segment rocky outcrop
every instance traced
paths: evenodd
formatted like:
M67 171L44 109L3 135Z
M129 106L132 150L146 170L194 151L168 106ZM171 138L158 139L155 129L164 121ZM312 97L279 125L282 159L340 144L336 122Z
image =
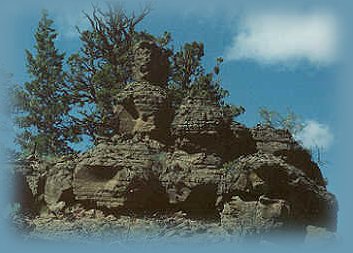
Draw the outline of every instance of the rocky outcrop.
M252 137L256 144L256 149L261 152L273 154L281 157L288 163L295 166L303 171L308 176L315 181L318 185L324 186L326 182L325 181L317 164L316 164L311 160L311 156L308 151L301 147L299 143L295 141L292 135L286 130L279 129L275 129L269 126L258 125L254 128L250 130Z
M73 171L76 164L73 156L58 159L54 159L50 161L46 160L42 160L36 157L32 156L28 158L19 160L14 164L15 178L20 189L17 193L16 201L24 208L26 212L30 212L35 215L47 213L48 211L57 212L61 211L73 203L74 199L72 191L73 175Z
M274 153L279 152L285 150L291 150L296 144L291 134L287 130L275 129L270 126L265 126L260 124L250 130L252 137L256 143L256 149L265 153Z
M170 103L168 99L166 89L159 86L146 83L131 83L117 96L117 102L118 104L115 109L117 116L117 128L121 134L125 134L129 136L139 135L144 136L150 136L151 138L158 139L162 141L167 139L171 117L171 110Z
M184 98L179 108L172 112L166 85L166 73L168 64L163 51L153 44L148 42L138 44L135 57L137 62L133 74L135 80L116 96L116 124L119 134L109 139L102 139L88 151L76 157L68 157L47 162L36 160L22 163L21 167L28 169L23 175L34 200L33 204L40 215L51 213L66 215L70 213L75 217L73 207L78 205L87 210L99 211L104 216L113 214L117 217L121 215L139 216L160 213L167 215L182 212L187 218L211 221L230 233L247 234L261 234L282 231L299 231L304 234L308 226L321 227L335 232L336 226L337 202L334 196L326 190L325 181L317 164L312 161L309 153L297 143L289 132L260 125L250 129L238 123L226 121L222 107L205 96L190 94Z
M114 140L116 141L100 143L96 147L80 157L77 161L77 165L73 177L73 188L76 199L88 203L93 203L98 206L102 206L108 208L122 208L138 210L137 209L145 210L153 208L155 206L163 206L163 190L158 180L159 168L157 163L158 157L163 151L163 145L155 141L141 141L134 139L125 140L123 139Z
M133 71L132 75L133 79L139 82L146 82L163 86L167 86L166 85L169 75L170 68L170 64L168 58L168 53L162 48L157 45L152 41L148 40L143 40L135 45L134 52Z
M175 205L175 208L179 208L190 215L202 217L209 216L217 216L216 202L218 191L218 184L220 177L220 171L219 169L222 164L222 159L218 156L214 154L199 153L189 154L187 152L179 150L167 155L165 169L160 175L160 179L167 192L169 200L169 203Z
M319 185L299 169L287 163L282 159L273 155L259 152L255 154L240 158L233 162L227 169L225 173L225 198L226 208L222 211L227 223L235 224L240 223L248 229L254 231L262 231L263 223L266 223L265 229L278 228L295 229L304 230L307 225L322 226L331 230L335 230L337 206L336 200L334 196L326 191L325 187ZM255 213L251 215L252 219L248 219L252 209Z
M74 202L73 187L73 172L76 164L73 160L69 159L61 159L50 166L47 173L44 188L44 200L48 207L50 211L55 212L62 211L66 207L70 206Z
M176 148L192 153L199 152L222 153L223 151L221 142L225 140L224 135L227 133L221 130L228 130L225 124L223 114L221 108L206 97L198 96L187 96L182 102L178 110L177 111L172 123L172 134L175 139Z

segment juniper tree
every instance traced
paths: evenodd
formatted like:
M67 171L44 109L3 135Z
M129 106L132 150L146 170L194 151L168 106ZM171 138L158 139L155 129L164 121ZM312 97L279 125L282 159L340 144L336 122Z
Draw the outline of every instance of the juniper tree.
M229 104L225 102L225 98L229 96L229 92L221 86L221 81L219 77L221 66L223 62L223 58L219 57L216 61L216 64L211 72L206 72L206 71L202 63L203 58L205 55L203 42L195 42L190 43L186 43L181 47L179 51L173 53L172 60L172 73L170 83L170 91L174 107L177 108L186 94L205 96L223 109L225 119L228 121L233 121L234 117L238 116L246 111L243 107Z
M39 155L59 155L73 152L69 146L69 142L74 142L79 141L79 136L71 126L69 120L70 103L67 89L64 82L65 76L63 65L65 54L60 52L56 47L55 42L57 38L58 34L53 27L53 21L48 16L47 11L43 11L42 15L35 33L35 40L34 53L26 50L27 61L26 66L30 79L31 80L16 88L14 94L15 96L16 122L20 130L16 140L20 145L24 152L33 151L34 148Z
M91 14L84 13L90 25L88 29L82 30L78 29L82 46L78 52L70 56L68 61L69 71L66 81L70 84L70 93L76 112L73 117L77 127L94 141L99 136L112 137L116 132L113 108L115 104L114 97L129 83L133 81L132 74L134 45L143 39L152 40L169 54L171 65L168 86L175 110L185 95L197 87L212 94L214 100L222 106L229 119L243 112L243 108L232 106L224 103L224 98L229 94L221 88L219 80L214 77L219 75L221 58L219 58L213 72L207 74L202 64L204 53L204 44L197 42L187 43L177 51L170 47L171 37L170 33L166 32L161 37L157 37L145 31L139 31L137 27L149 13L149 7L144 8L141 13L137 15L133 13L129 15L118 5L109 5L106 10L94 6Z
M173 50L173 53L171 58L172 68L169 87L170 93L171 98L172 96L173 107L177 108L180 104L185 95L189 90L192 84L202 76L206 72L201 63L204 54L204 47L203 43L195 41L191 43L186 43L177 51Z
M90 24L90 28L82 31L78 29L82 46L78 52L70 56L68 63L70 71L67 80L71 87L71 96L77 108L77 112L74 120L79 128L94 141L97 136L110 136L114 135L114 122L113 117L114 97L127 83L131 82L132 58L133 53L132 48L140 36L147 36L147 33L137 32L136 27L145 17L149 12L149 8L145 8L139 15L132 14L130 15L126 14L120 6L112 5L108 5L108 10L103 10L95 6L91 15L85 13L86 17Z

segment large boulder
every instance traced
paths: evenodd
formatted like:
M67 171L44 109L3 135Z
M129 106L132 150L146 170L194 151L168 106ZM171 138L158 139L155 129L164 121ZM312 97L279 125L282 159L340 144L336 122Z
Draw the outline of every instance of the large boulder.
M167 90L167 82L170 65L167 52L152 41L147 39L141 41L135 45L134 51L134 55L132 72L133 82L128 84L116 97L117 104L114 110L116 122L116 129L118 133L130 136L140 135L166 142L168 141L170 124L172 115L171 107Z
M209 216L216 216L218 211L216 207L218 190L218 183L221 176L219 168L221 167L222 159L218 156L214 154L199 153L189 154L187 152L178 150L167 155L163 172L160 176L160 180L165 188L169 198L169 203L191 215L196 215L200 217Z
M58 160L49 167L46 176L45 184L44 189L44 200L46 204L50 211L56 213L60 211L74 203L73 186L72 187L73 179L73 173L75 166L75 159L71 158L69 159L62 159Z
M179 149L187 151L189 153L196 153L200 152L215 153L223 155L225 144L231 136L230 126L226 124L223 116L223 112L220 106L216 104L206 97L202 96L190 95L185 98L176 112L176 114L172 122L172 134L175 139L175 146Z
M308 176L321 186L325 186L326 182L317 164L311 160L311 154L298 143L293 137L291 133L287 130L280 129L276 129L269 126L259 125L250 130L251 135L256 144L256 150L261 152L273 154L279 156L283 159L288 163L300 169Z
M274 228L278 228L279 225L288 228L303 230L307 225L311 225L325 227L330 230L335 230L337 207L337 203L335 197L326 190L325 187L319 185L299 169L287 163L279 157L270 154L262 153L257 153L249 156L242 157L234 161L233 165L228 167L225 173L224 200L225 206L224 215L229 222L229 215L233 215L235 226L239 219L243 221L243 214L246 221L249 214L246 210L242 209L238 212L240 201L248 203L242 206L256 206L257 209L259 203L269 203L273 208L273 203L277 203L278 208L279 203L283 203L284 216L279 211L271 210L275 217L268 217ZM263 227L256 222L248 226ZM260 217L254 216L252 220L256 220ZM268 224L265 229L269 229ZM261 218L267 218L262 215Z
M95 205L107 208L118 208L140 210L145 210L162 207L166 201L164 192L158 180L158 170L161 168L158 165L158 156L163 150L163 146L159 143L155 141L139 141L135 139L123 140L118 139L113 142L104 142L99 144L91 150L80 157L74 173L73 189L76 199L87 204L92 203Z
M171 119L171 108L166 89L162 87L145 82L130 83L117 97L117 102L118 104L115 109L115 112L117 120L117 126L118 132L132 136L137 135L149 136L154 139L165 140L169 134L169 127Z

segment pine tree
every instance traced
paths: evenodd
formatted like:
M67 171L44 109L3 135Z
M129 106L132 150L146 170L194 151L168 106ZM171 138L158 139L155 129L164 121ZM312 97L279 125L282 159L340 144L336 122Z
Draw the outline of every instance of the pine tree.
M78 29L82 46L78 52L70 56L68 62L70 71L67 77L67 82L70 83L71 91L71 95L77 111L73 118L78 128L94 142L98 136L112 137L115 133L115 126L113 109L115 104L114 96L120 92L127 83L132 82L133 45L138 41L146 37L157 40L155 42L165 43L164 39L158 39L147 33L136 31L136 26L149 14L149 8L147 7L138 15L133 14L128 14L118 5L108 4L108 10L103 10L94 6L92 14L85 13L86 17L90 24L90 28L82 31Z
M187 43L177 51L170 47L171 37L170 32L165 32L163 36L157 37L145 31L138 31L137 27L144 19L150 10L147 6L138 16L133 13L129 15L118 5L108 5L108 10L103 10L95 6L91 15L86 14L91 28L82 31L78 29L82 45L79 51L71 55L67 62L68 72L64 71L65 54L60 52L54 44L58 34L53 27L53 21L48 17L48 13L44 11L35 34L36 41L34 54L27 50L27 71L30 77L30 81L21 86L17 86L14 93L15 97L16 121L20 132L17 136L17 141L21 147L23 152L31 152L35 149L40 155L59 155L73 152L71 144L81 141L83 135L89 136L91 141L95 142L99 136L111 137L116 134L114 114L115 97L125 86L133 81L132 73L134 54L134 45L142 40L148 40L153 41L167 52L171 65L171 69L169 73L168 86L173 106L177 110L183 98L189 94L204 95L223 108L225 118L230 121L236 116L244 112L243 108L230 105L225 102L228 92L221 87L219 76L222 58L217 58L217 63L212 72L207 72L202 64L204 53L204 44L197 42Z
M186 43L181 47L179 51L173 53L172 58L172 72L169 86L174 108L177 109L186 94L206 97L222 108L226 120L231 122L236 117L245 112L244 107L229 104L225 102L225 98L229 96L229 92L221 87L221 81L219 77L221 64L223 63L223 58L219 57L216 61L216 64L211 72L206 72L202 62L204 55L205 55L203 42L195 42L190 43Z
M65 73L63 69L64 53L60 53L55 44L58 34L53 27L53 21L48 16L47 11L43 11L35 35L35 55L26 49L27 61L26 65L30 80L21 86L18 86L15 91L15 106L17 114L16 122L21 131L17 136L17 141L20 145L23 152L33 152L36 148L36 152L41 155L58 155L70 153L72 150L67 143L79 141L79 135L70 125L69 119L70 103L66 86L64 82L65 77Z
M204 44L197 42L187 43L177 51L170 47L171 37L170 33L166 32L161 37L157 37L145 31L138 31L137 27L149 13L148 5L138 16L134 13L128 14L119 5L109 4L106 10L94 6L91 14L84 13L90 25L88 29L82 30L78 29L82 45L79 51L71 55L67 61L69 70L65 80L69 85L70 101L75 112L71 117L78 132L88 136L95 143L98 136L111 137L116 134L115 122L113 109L116 103L114 97L129 83L133 82L132 73L134 50L134 45L140 41L145 39L153 41L167 52L170 58L171 68L168 85L172 102L175 109L179 106L183 97L192 91L201 92L208 92L210 97L224 109L225 116L231 120L236 116L242 113L245 109L225 104L224 99L229 93L220 86L220 80L216 79L220 71L220 65L223 60L219 58L213 72L207 73L201 62L204 56Z

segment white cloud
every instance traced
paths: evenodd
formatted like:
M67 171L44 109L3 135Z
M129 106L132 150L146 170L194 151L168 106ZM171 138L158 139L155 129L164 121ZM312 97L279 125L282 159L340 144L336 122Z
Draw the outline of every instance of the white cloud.
M324 149L328 149L331 145L334 139L334 137L330 130L329 126L322 124L312 120L306 122L305 126L302 131L298 134L297 133L296 139L302 142L303 146L309 149L316 148L316 147Z
M238 34L234 37L233 44L226 52L226 58L229 60L251 60L266 64L290 63L302 60L306 60L313 64L326 65L331 63L336 60L337 39L338 33L335 19L332 15L323 13L305 14L287 14L282 13L278 14L255 14L247 16L241 24Z

